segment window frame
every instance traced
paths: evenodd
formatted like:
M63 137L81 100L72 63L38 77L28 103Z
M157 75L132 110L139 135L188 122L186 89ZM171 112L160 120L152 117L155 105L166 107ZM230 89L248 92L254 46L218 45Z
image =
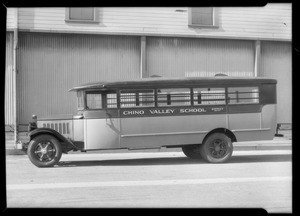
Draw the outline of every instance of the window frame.
M86 109L86 102L85 91L83 90L79 91L77 91L77 96L76 94L77 98L77 111L82 111ZM80 108L80 102L81 104L82 102L81 106L82 105Z
M260 85L252 85L250 86L227 86L226 89L226 104L227 106L244 105L257 105L262 103L261 100L261 92ZM232 95L236 92L229 92L229 88L257 88L257 92L238 92L238 96L237 98L230 98L229 95ZM254 94L258 94L258 97L256 98L249 98L239 97L242 94L250 94L250 93ZM256 100L259 102L240 102L237 100L244 100L242 99L251 100L249 99ZM236 102L232 103L230 103L230 100L236 100Z
M70 19L70 7L68 7L67 9L66 7L65 14L65 22L74 23L83 23L98 24L99 22L99 18L98 9L94 7L93 8L93 20L89 20L77 19ZM78 7L81 8L85 8L83 7Z
M188 26L191 27L208 28L217 28L219 27L218 18L217 13L218 15L218 9L215 7L210 7L208 8L212 8L213 12L212 17L213 24L211 25L197 24L193 24L192 21L192 9L194 8L190 7L188 9Z
M202 87L193 87L192 89L193 101L193 105L196 106L204 106L221 105L227 105L227 87L223 86L224 87L216 87L214 86L210 87L206 87L200 86ZM196 92L194 91L200 89L210 89L207 91L211 91L225 90L221 92L206 93L202 93L200 92L194 93ZM195 96L199 96L200 93L201 96L208 97L220 97L224 96L224 100L223 98L208 98L200 99L201 101L200 105L198 99L195 99ZM219 102L221 103L218 103Z
M210 86L204 85L205 86L175 87L162 87L156 88L127 89L105 90L87 90L83 91L84 107L83 109L78 109L78 111L89 110L103 110L110 109L145 108L152 108L175 107L182 107L207 106L211 106L218 105L222 106L227 105L225 106L247 105L245 104L252 105L262 104L262 94L261 85L226 85L220 86L214 85ZM190 99L183 102L189 102L189 104L175 105L172 104L168 105L159 105L159 95L158 90L165 89L172 90L176 91L176 89L184 89L189 90L189 95L185 95ZM224 93L211 93L214 94L224 94L225 98L221 100L217 99L214 101L224 101L224 103L208 104L197 104L195 97L195 89L203 89L209 88L212 89L225 89ZM153 102L149 105L143 106L141 100L139 100L139 105L124 107L122 107L121 96L122 93L126 93L141 93L145 92L146 93L152 91L153 93ZM254 94L258 94L257 98L253 98L253 100L257 100L257 102L242 102L230 103L229 95L233 92L229 92L229 88L257 88L257 92L253 92ZM91 108L87 109L87 94L101 94L101 98L102 108L92 109ZM107 94L116 94L116 105L113 107L108 107L107 100ZM252 99L250 98L239 98L242 99ZM138 102L135 99L133 102L134 103ZM244 92L247 93L252 93L250 92ZM160 102L165 102L164 100Z
M102 110L107 108L104 108L106 104L106 100L105 102L103 101L107 99L106 98L106 96L104 99L103 93L105 93L101 91L89 90L90 91L86 91L85 94L85 109L88 110ZM87 101L88 95L92 95L95 94L95 95L97 94L101 95L101 108L92 108L88 107L88 99Z
M88 90L84 91L84 109L85 111L96 110L116 109L119 109L118 104L118 94L116 90L103 91L95 90ZM102 108L87 108L87 95L90 94L100 94L101 96L101 102ZM111 99L115 99L116 101L116 105L113 107L108 107L108 105L113 105L109 103L108 104L108 100L107 95L109 94L116 94L116 98L108 98Z
M156 107L156 105L155 100L156 102L155 96L155 92L156 92L154 88L148 88L146 89L120 89L119 92L118 96L119 98L118 107L119 109L136 108L152 108ZM139 99L142 99L139 94L142 93L150 93L151 90L153 94L153 101L148 103L152 105L143 105L143 101ZM121 106L125 104L122 100L123 99L121 94L134 94L132 98L133 98L136 100L132 101L132 105L133 104L136 104L133 106ZM131 102L130 100L125 102ZM124 98L127 99L132 99L130 98ZM131 103L127 103L130 105Z
M193 102L191 95L191 91L192 87L176 87L178 88L170 87L171 88L165 87L161 87L163 88L158 88L154 91L156 92L155 104L157 108L166 107L179 107L192 106ZM162 94L160 95L158 92L158 90L173 90L175 91L169 91L171 92L166 94ZM186 100L188 99L178 101L173 99L172 101L172 94L173 95L173 98L184 97L189 97L189 100ZM176 92L176 89L182 90L183 89L189 90L186 92L188 93ZM166 96L166 100L159 100L159 94L160 96ZM183 105L171 104L173 103L185 103L187 102L190 104L181 104ZM168 103L166 104L160 105L160 103ZM169 102L170 104L168 104Z

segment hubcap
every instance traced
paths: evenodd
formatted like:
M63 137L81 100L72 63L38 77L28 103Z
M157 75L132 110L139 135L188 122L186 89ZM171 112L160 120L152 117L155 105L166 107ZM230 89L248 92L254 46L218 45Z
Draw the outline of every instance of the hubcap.
M223 140L219 139L216 139L212 141L209 146L209 151L211 156L215 158L221 158L225 156L228 150L227 142Z
M52 160L55 156L55 148L53 144L51 142L47 141L45 142L40 142L36 147L35 152L34 152L38 160L42 162L47 162Z

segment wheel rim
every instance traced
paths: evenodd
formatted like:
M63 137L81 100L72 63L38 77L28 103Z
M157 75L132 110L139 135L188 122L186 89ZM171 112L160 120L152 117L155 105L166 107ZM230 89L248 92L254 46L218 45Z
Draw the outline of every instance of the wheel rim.
M56 150L55 151L55 147L53 143L49 141L44 141L39 143L38 143L34 151L34 153L37 159L41 162L48 162L54 159Z
M220 139L216 139L212 141L209 146L209 152L211 157L216 158L222 158L227 154L228 150L229 149L228 144L225 140Z

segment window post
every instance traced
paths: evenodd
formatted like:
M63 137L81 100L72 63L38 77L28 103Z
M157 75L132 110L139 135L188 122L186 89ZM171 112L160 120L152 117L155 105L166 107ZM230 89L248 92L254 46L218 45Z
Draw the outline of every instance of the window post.
M140 78L145 78L146 76L146 49L146 38L145 36L141 36L141 48L140 63Z
M261 55L261 43L258 39L256 42L255 40L255 55L254 70L254 77L257 77L259 72L259 68L260 64L259 66Z
M18 91L17 84L17 58L18 40L18 8L15 8L15 16L14 21L15 23L13 37L13 106L14 124L14 142L15 148L23 148L17 143L18 141L18 121L17 102L17 89Z

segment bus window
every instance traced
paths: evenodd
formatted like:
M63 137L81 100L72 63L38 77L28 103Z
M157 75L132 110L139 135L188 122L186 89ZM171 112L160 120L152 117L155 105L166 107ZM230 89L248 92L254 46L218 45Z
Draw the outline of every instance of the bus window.
M190 89L188 88L175 88L173 89L158 89L157 92L157 96L158 106L186 106L191 104Z
M117 94L115 93L111 93L107 94L107 108L117 108Z
M82 91L78 91L77 94L77 109L79 110L83 110L84 108L84 92Z
M228 103L231 104L250 103L259 103L259 92L258 87L230 87L232 88L228 88Z
M102 106L102 94L98 92L99 93L93 92L87 92L86 95L87 105L87 109L100 109L104 108Z
M202 105L221 104L225 104L225 88L193 88L193 93L194 105Z
M121 91L120 96L120 100L121 108L126 107L154 107L154 90L144 90L140 89L142 90L125 90Z

